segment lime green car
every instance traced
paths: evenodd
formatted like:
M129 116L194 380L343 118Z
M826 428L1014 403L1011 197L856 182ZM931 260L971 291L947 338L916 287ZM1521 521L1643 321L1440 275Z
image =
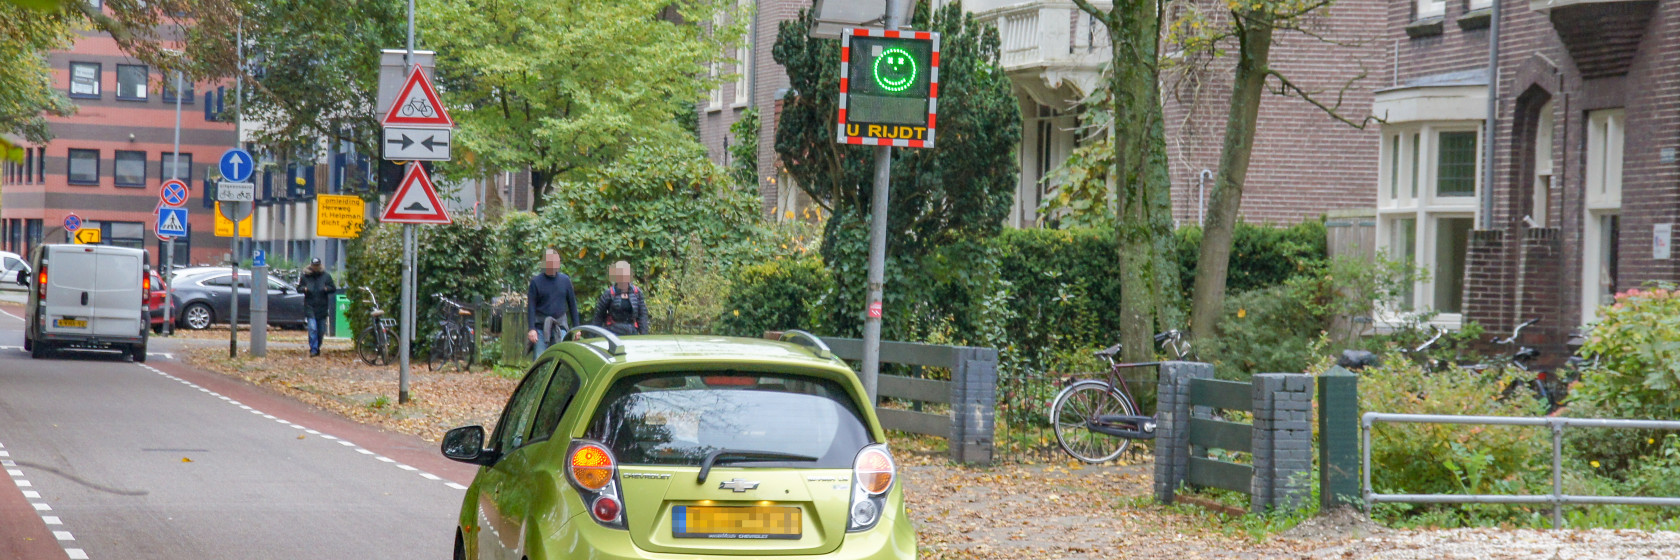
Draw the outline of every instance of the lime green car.
M463 501L455 542L455 559L649 559L668 560L722 557L857 559L911 559L916 553L915 533L904 507L904 492L883 432L858 378L815 337L796 331L783 338L793 342L698 336L639 336L620 339L593 327L579 328L602 338L556 344L539 357L516 389L491 435L478 425L451 430L442 441L444 456L481 466Z

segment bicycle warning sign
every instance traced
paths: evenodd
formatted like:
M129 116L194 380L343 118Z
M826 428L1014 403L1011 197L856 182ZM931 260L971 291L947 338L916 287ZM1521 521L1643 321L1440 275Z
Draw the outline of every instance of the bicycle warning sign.
M453 123L443 106L436 90L419 65L415 65L381 123L385 127L398 126L453 128Z

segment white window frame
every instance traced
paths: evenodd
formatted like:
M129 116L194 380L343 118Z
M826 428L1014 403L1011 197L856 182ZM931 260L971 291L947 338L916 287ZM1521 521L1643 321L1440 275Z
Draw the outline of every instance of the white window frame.
M735 57L737 76L734 87L734 98L733 105L737 108L750 104L750 80L753 64L753 31L752 20L753 16L752 0L738 0L736 13L745 16L747 25Z
M1421 20L1436 17L1443 17L1445 12L1446 0L1417 0L1416 5L1416 20Z
M1491 8L1492 4L1492 0L1468 0L1467 7L1469 11L1472 11Z
M1534 147L1534 175L1532 185L1530 218L1537 227L1549 227L1549 209L1555 164L1553 154L1555 146L1554 133L1555 118L1553 114L1553 104L1549 101L1539 111Z
M1440 255L1437 246L1444 219L1476 219L1478 194L1482 188L1482 145L1484 135L1482 120L1459 120L1455 121L1430 121L1384 126L1382 130L1381 153L1377 196L1379 216L1376 235L1379 250L1391 258L1399 258L1393 248L1403 220L1414 220L1412 256L1414 265L1429 271L1428 278L1418 278L1411 288L1410 301L1379 312L1378 319L1386 328L1406 323L1405 314L1430 311L1436 307L1435 286L1440 280L1435 273ZM1477 132L1475 186L1470 196L1438 196L1440 134L1452 132ZM1463 313L1443 313L1435 315L1430 323L1449 329L1461 328ZM1472 221L1472 232L1481 225Z
M1622 197L1626 115L1624 109L1608 109L1589 112L1585 181L1580 302L1581 306L1581 324L1595 322L1597 306L1605 303L1600 296L1605 285L1615 280L1604 276L1605 245L1617 243L1617 239L1605 239L1602 225L1604 220L1622 213ZM1610 284L1609 291L1615 291L1615 286Z
M708 63L708 78L712 85L708 92L707 107L708 112L720 111L724 105L724 98L723 85L719 79L722 74L722 68L723 62L715 60ZM711 23L711 32L714 34L725 26L725 12L720 11L713 16Z

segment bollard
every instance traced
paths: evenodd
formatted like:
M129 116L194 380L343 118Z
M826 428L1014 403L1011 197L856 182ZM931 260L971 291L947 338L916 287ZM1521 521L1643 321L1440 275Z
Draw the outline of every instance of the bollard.
M1318 403L1320 486L1320 507L1323 512L1340 505L1360 506L1362 502L1360 482L1360 440L1361 436L1358 400L1358 376L1336 365L1318 378Z

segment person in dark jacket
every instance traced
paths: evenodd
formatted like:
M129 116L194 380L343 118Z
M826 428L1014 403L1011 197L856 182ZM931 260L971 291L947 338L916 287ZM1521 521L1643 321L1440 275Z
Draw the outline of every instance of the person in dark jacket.
M326 273L319 258L315 258L305 270L297 285L298 292L304 295L306 322L308 330L309 356L319 356L325 324L333 306L333 295L337 292L337 288L330 274Z
M612 284L598 298L594 311L592 323L620 335L645 334L649 332L649 315L642 293L639 288L632 284L633 274L630 264L625 261L618 261L611 266L610 273Z
M535 345L535 355L539 356L572 326L579 324L579 314L573 285L569 276L560 272L560 256L552 247L545 252L543 271L532 278L529 284L527 296L529 324L528 340Z

